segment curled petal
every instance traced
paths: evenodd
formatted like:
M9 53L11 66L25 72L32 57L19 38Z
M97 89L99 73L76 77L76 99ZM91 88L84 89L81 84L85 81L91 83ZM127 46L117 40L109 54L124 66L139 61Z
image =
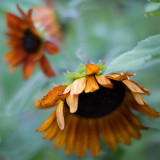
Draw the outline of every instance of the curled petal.
M123 80L122 82L133 92L137 93L144 94L144 92L138 84L130 80Z
M93 92L99 89L99 86L95 78L93 77L95 76L90 76L92 77L87 78L86 85L85 90L84 88L85 93L92 92Z
M58 86L54 88L45 96L44 96L42 100L39 100L39 99L35 102L35 106L40 109L51 108L49 107L55 106L57 102L59 99L59 94L63 93L63 92L65 88L65 86L61 86L63 85L59 86Z
M72 113L75 113L77 111L78 107L78 95L74 95L68 94L67 98L66 99L68 105L70 109L71 114Z
M98 82L98 83L104 87L109 88L113 88L113 85L110 80L102 75L95 75L96 79Z
M53 54L57 54L59 52L59 48L53 43L49 41L46 41L44 45L45 50L50 54L53 55Z
M48 77L53 77L55 74L49 62L45 56L42 56L42 57L39 63L42 70L44 74Z
M106 76L106 78L112 79L115 80L120 81L128 79L128 76L124 73L113 73L111 74Z
M72 95L77 94L75 95L82 93L86 85L86 79L84 76L83 78L77 79L72 83L72 86L70 94Z
M61 130L63 130L65 125L63 112L64 102L62 101L61 100L58 104L58 105L56 109L56 117L58 125Z
M99 71L99 66L98 66L94 64L87 64L86 67L86 71L85 75L87 76L98 73Z
M65 94L69 93L72 87L72 84L68 85L70 86L67 86L63 93L64 94Z

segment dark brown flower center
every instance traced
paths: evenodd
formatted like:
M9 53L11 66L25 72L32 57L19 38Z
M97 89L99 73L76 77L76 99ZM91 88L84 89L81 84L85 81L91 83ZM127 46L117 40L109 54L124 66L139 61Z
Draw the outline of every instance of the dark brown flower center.
M24 32L24 35L22 39L22 44L24 49L28 54L32 54L36 52L37 52L40 47L42 42L40 38L35 35L30 29L26 29Z
M79 95L78 110L74 114L78 115L82 117L89 118L96 118L104 116L112 112L119 107L124 99L125 95L125 87L123 83L119 81L117 81L111 80L113 84L114 87L111 89L112 88L107 88L100 86L99 90L96 91L92 93L83 93Z

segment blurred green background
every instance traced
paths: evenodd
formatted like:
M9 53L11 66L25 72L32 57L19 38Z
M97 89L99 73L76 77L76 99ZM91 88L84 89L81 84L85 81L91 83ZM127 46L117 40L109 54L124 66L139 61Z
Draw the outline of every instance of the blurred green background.
M5 18L5 11L9 11L19 15L16 6L17 3L26 11L33 7L38 5L42 6L45 4L40 0L6 0L4 1L0 0L0 48L1 52L0 57L0 160L60 160L69 159L67 160L77 159L75 153L69 157L65 157L63 146L60 150L55 150L53 142L49 142L41 138L42 134L35 131L51 113L53 109L45 110L39 110L34 107L34 101L48 90L56 84L60 84L65 81L65 70L73 71L77 69L80 63L83 63L85 54L89 61L97 63L100 59L105 62L107 66L114 58L131 49L140 41L150 36L160 34L160 15L148 17L144 14L146 5L150 3L145 0L101 0L97 1L93 0L54 0L55 8L61 22L65 28L65 36L60 53L56 55L48 57L57 74L55 78L48 79L42 74L38 67L37 67L32 76L28 81L23 80L22 75L21 67L16 70L13 74L8 73L9 67L5 66L5 63L2 58L9 49L5 44L6 40L4 33L6 31ZM116 153L109 150L102 140L101 145L102 149L100 155L97 159L114 160L160 160L160 119L153 120L140 114L138 116L142 123L151 129L143 131L141 140L132 140L132 146L118 145L118 150ZM151 91L151 96L145 98L150 105L158 111L160 111L160 92L160 65L153 65L143 69L137 67L133 72L138 74L132 79ZM94 158L88 153L83 159L89 160ZM127 67L125 71L129 71ZM66 56L68 57L66 61Z

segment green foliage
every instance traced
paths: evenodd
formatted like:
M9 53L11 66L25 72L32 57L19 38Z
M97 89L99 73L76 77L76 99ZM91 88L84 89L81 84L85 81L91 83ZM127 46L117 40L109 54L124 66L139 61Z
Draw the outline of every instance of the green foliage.
M138 43L136 47L130 51L127 52L121 55L115 59L108 65L107 72L124 71L136 71L140 69L144 69L146 65L152 65L160 62L160 35L155 35L157 36L152 36L145 39Z
M160 2L160 0L151 0L151 2Z
M160 14L160 2L159 4L160 1L157 0L157 2L158 3L148 3L145 8L145 15L149 17L154 16ZM154 2L154 1L153 0L153 2ZM155 1L156 1L156 0L155 0Z

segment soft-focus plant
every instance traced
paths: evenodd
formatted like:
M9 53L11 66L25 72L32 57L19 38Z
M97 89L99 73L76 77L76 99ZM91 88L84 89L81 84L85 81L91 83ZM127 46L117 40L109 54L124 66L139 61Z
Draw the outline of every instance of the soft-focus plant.
M3 60L4 56L9 50L5 43L7 40L4 34L6 31L5 12L9 11L18 15L16 8L17 3L24 9L25 13L31 8L38 7L45 7L45 3L40 0L6 0L0 2L0 30L1 34L0 39L1 43L0 46L1 50L0 59L0 122L0 159L11 160L29 160L74 159L78 159L75 153L68 157L65 156L64 149L56 150L53 144L41 139L42 134L36 132L37 127L41 125L54 109L45 110L42 112L35 108L34 103L35 100L46 93L52 88L64 82L64 72L76 70L80 63L98 63L100 58L105 64L106 68L105 74L109 74L113 72L126 72L137 73L132 79L151 91L151 95L144 97L148 104L153 107L156 111L160 111L160 102L159 98L160 94L160 87L159 83L160 75L160 21L159 0L143 1L124 0L124 1L119 0L115 1L110 0L106 1L80 0L77 1L73 0L66 1L60 0L54 0L54 12L60 22L62 29L66 28L62 43L56 42L60 49L60 53L56 55L47 57L53 66L57 76L50 79L45 78L37 67L33 76L28 81L24 82L21 73L21 68L18 68L12 75L8 73L8 69ZM160 156L159 152L160 148L160 122L159 118L152 120L140 114L137 115L140 122L149 129L141 132L142 136L141 140L132 140L132 146L125 146L122 144L118 144L117 152L111 151L101 140L101 150L99 156L95 159L124 160L132 159L143 160L151 160L149 159L159 160ZM83 159L94 159L91 155L88 151L86 155Z

